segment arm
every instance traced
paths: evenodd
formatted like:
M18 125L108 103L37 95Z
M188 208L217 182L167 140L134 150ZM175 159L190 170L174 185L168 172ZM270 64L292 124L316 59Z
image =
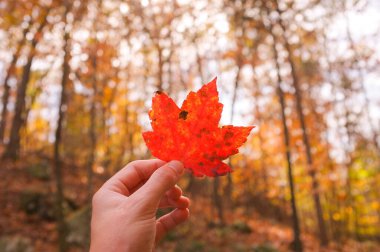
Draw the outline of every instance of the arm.
M104 251L152 251L159 240L169 231L188 219L189 215L188 207L190 202L187 197L182 196L182 190L176 184L185 170L181 162L173 161L166 163L160 160L140 160L132 162L117 173L106 182L93 197L93 205L91 225L91 252ZM171 207L176 209L156 220L156 213L159 208Z

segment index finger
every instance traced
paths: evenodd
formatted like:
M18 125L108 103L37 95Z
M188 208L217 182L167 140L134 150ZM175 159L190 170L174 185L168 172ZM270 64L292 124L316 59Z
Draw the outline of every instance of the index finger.
M128 164L109 179L103 186L113 191L120 193L124 195L129 196L132 190L141 183L147 180L151 176L153 172L166 163L167 162L157 159L153 159L149 160L139 160L133 161Z

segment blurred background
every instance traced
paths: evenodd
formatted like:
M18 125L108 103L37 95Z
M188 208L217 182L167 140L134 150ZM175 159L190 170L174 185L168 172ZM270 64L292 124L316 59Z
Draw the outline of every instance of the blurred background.
M158 251L380 251L380 36L380 2L376 0L207 0L142 0L0 0L0 251L86 251L88 247L88 227L92 194L112 175L131 160L151 158L140 133L150 129L148 114L154 92L158 90L166 92L180 105L190 90L195 90L217 76L220 99L224 106L221 124L250 125L257 126L237 155L228 160L234 170L232 174L214 179L197 179L187 174L180 183L192 201L190 221L173 232L161 243Z

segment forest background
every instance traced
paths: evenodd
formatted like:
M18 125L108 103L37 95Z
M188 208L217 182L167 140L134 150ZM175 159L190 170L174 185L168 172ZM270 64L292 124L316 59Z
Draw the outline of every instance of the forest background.
M375 0L238 0L234 1L202 0L139 0L0 0L0 251L85 251L88 246L88 225L92 195L111 175L132 160L152 158L140 134L149 129L148 111L155 91L165 91L180 105L189 91L197 89L217 76L220 99L224 106L221 124L250 125L257 126L239 153L227 160L235 171L229 175L216 178L197 179L188 174L180 181L184 191L192 200L190 221L168 236L159 246L158 251L380 251L380 25L380 2Z

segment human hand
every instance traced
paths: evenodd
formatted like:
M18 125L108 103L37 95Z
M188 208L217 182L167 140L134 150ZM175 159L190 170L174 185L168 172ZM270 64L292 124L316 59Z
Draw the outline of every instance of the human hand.
M182 190L175 184L180 178L184 171L183 165L178 161L172 161L168 163L157 159L155 160L140 160L131 162L107 181L95 194L93 198L93 202L91 226L91 243L90 252L105 251L135 251L139 252L152 251L159 240L169 231L188 219L189 215L188 207L190 202L187 197L182 196ZM156 220L156 213L158 208L172 207L176 209Z

